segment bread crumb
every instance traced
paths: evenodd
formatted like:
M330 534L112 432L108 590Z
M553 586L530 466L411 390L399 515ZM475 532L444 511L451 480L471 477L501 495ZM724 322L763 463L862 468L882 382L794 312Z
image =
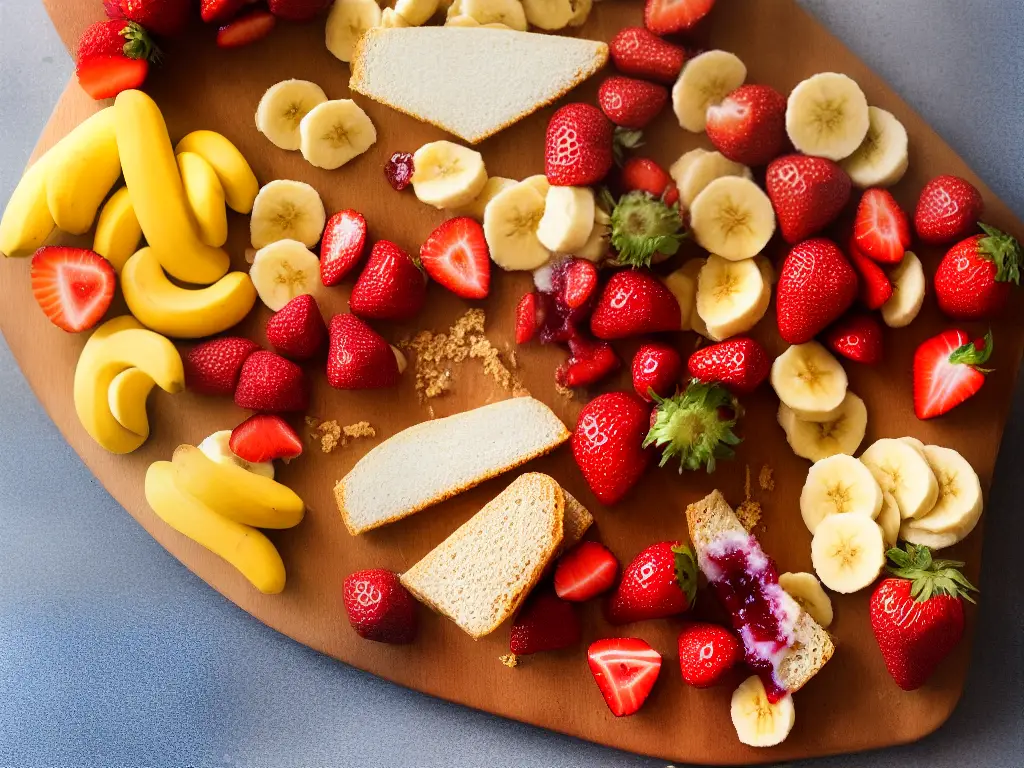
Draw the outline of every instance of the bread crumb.
M342 428L342 444L343 446L354 440L362 438L370 438L376 436L376 430L366 421L361 421L356 423Z
M376 430L366 421L361 421L351 425L342 427L336 419L322 422L312 417L306 417L305 423L311 429L310 438L315 441L319 441L321 451L327 455L340 446L344 446L357 439L376 436Z
M320 422L317 418L310 416L305 416L305 423L307 427L314 429L319 426Z
M770 492L774 490L775 484L773 474L773 469L767 465L763 465L759 474L759 485L762 490Z
M500 662L505 666L509 668L514 668L518 666L519 660L515 654L511 653L499 657Z
M562 385L556 381L555 384L555 390L558 395L566 399L571 400L575 398L575 392L571 389Z
M482 360L484 372L503 388L518 396L529 393L503 360L499 352L484 334L485 314L482 309L470 309L449 328L447 333L436 333L426 330L418 333L410 339L402 341L398 346L404 351L411 351L415 356L415 387L421 402L444 394L451 388L453 381L452 365L461 363L468 359Z
M747 531L750 532L759 524L762 514L762 510L761 505L757 502L752 500L751 493L751 473L749 465L745 466L745 483L744 487L745 499L736 509L736 516Z
M340 426L336 420L330 420L318 424L313 432L312 437L320 441L321 451L326 454L331 453L341 440L342 431Z

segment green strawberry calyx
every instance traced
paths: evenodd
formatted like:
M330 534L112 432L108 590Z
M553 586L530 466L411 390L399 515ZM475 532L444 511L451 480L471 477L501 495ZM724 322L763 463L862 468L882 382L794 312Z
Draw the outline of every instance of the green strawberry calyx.
M682 393L670 398L661 398L651 390L650 394L657 404L655 420L643 444L644 449L652 445L662 448L661 467L674 457L678 457L680 464L679 472L705 467L709 473L714 471L717 460L734 457L733 447L742 441L732 431L741 412L739 404L729 391L717 384L704 384L693 380Z
M675 574L676 580L681 590L686 597L688 607L692 607L695 601L697 593L697 562L693 551L688 545L676 544L670 547L675 556Z
M967 342L952 352L949 358L949 363L967 365L982 373L989 373L992 369L980 367L988 361L992 353L993 347L993 337L990 329L983 338L976 341Z
M142 26L134 22L128 22L118 34L126 39L123 48L123 54L130 59L141 59L156 63L160 61L161 53L147 32Z
M626 129L620 126L614 129L612 149L615 163L620 167L624 162L627 151L636 149L640 147L644 144L642 131Z
M925 602L936 596L947 596L964 599L972 603L976 602L969 593L978 591L959 570L965 562L949 560L933 560L931 551L928 547L905 543L906 550L895 547L888 550L887 557L892 564L886 566L887 572L893 576L911 581L911 597L917 602Z
M611 211L611 227L610 242L617 255L615 263L620 266L639 268L649 267L656 255L670 256L676 254L682 241L687 236L677 204L670 206L663 201L644 191L632 191L622 196L616 203L605 190L601 198Z
M1018 241L1011 236L991 226L982 223L978 224L985 234L978 242L979 251L982 257L995 263L997 270L995 281L1000 282L1010 282L1019 285L1021 267L1024 260L1024 254Z

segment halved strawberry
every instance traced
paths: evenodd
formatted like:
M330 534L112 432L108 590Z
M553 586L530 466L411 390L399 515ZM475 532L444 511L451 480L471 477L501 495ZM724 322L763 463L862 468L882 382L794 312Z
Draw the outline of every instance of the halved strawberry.
M862 254L882 263L895 264L901 261L906 250L911 244L910 224L907 216L890 192L882 189L868 189L862 197L857 209L854 230L854 240L857 247Z
M613 586L619 574L619 563L613 554L604 546L598 542L584 541L560 557L554 575L554 588L557 595L564 600L575 602L583 602L603 593Z
M993 342L991 331L982 339L972 342L965 331L955 329L946 331L923 342L914 353L913 372L914 406L918 419L929 419L943 414L967 400L979 391L989 370L979 367L985 364L991 355Z
M648 30L658 35L667 35L690 30L711 11L715 4L715 0L647 0L644 15L644 23Z
M878 309L893 296L893 286L888 276L876 262L862 254L856 244L855 238L851 238L848 253L849 259L860 276L859 287L859 300L869 309L874 310Z
M537 296L535 292L531 292L524 295L516 307L515 316L515 340L517 344L526 344L535 337L539 327L537 316Z
M568 340L571 355L569 359L556 370L556 382L562 386L571 388L591 386L612 373L621 366L621 361L609 343L601 341L591 341L578 336Z
M123 91L140 87L146 79L150 65L146 59L132 59L122 55L112 55L110 56L94 56L79 63L76 69L77 78L83 90L96 100L112 98Z
M229 441L229 447L235 455L249 462L258 463L280 459L290 460L301 455L303 450L302 440L294 429L282 418L276 415L261 413L252 416L234 428Z
M532 594L513 622L510 634L510 651L518 656L563 649L577 644L581 638L581 623L572 604L561 599L547 588L543 588Z
M240 47L254 43L268 36L277 24L277 18L267 10L259 9L238 18L219 28L216 40L217 45L222 48L233 48Z
M617 717L632 715L643 705L658 677L661 665L661 656L645 641L635 638L609 638L594 642L588 649L588 663L595 680L611 711Z
M344 278L358 263L362 256L365 246L367 234L367 225L364 217L356 211L348 209L334 214L327 223L321 240L320 251L321 279L324 286L334 286L341 282Z
M430 277L461 298L473 300L486 298L489 292L491 272L489 251L482 226L476 221L468 217L457 217L446 221L434 230L421 247L420 258L423 267Z
M34 255L31 264L31 286L34 297L46 316L54 325L68 332L79 332L96 326L109 308L113 299L116 281L114 270L108 261L93 251L79 248L49 246L40 248Z
M591 262L585 259L572 259L565 269L561 294L561 298L570 309L578 309L587 303L593 295L598 282L598 274L596 266Z

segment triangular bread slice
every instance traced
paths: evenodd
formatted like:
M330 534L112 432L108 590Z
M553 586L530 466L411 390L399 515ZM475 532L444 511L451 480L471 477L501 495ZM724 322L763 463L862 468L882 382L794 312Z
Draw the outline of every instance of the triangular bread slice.
M805 611L801 611L794 628L795 643L783 657L777 669L778 682L791 693L800 689L829 661L834 651L834 644L828 633ZM686 517L691 541L700 561L701 555L711 543L723 536L749 535L746 530L720 492L716 490L700 501L687 507Z
M606 43L570 37L485 28L442 26L438 27L372 28L359 39L351 63L350 89L411 116L444 129L470 143L478 143L561 97L601 69L609 57Z
M564 513L563 538L557 552L556 556L575 546L583 537L594 522L592 514L574 497L563 487L564 503Z
M558 483L540 472L522 475L401 577L402 584L418 599L449 618L472 637L480 638L495 630L513 614L538 581L563 539L564 493Z
M485 481L549 452L566 441L571 435L558 417L543 403L531 397L520 397L494 403L449 417L426 421L400 432L369 451L335 487L335 496L343 519L350 532L355 535L403 518L454 496Z

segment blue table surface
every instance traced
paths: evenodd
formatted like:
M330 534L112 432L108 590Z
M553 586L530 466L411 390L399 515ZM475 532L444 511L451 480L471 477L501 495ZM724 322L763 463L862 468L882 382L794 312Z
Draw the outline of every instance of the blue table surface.
M463 708L397 687L308 650L265 627L210 589L167 554L105 491L62 438L29 389L5 343L0 343L0 711L0 766L448 766L580 767L665 765ZM1024 56L1024 5L1018 0L801 0L803 4L902 93L1024 219ZM1024 473L1012 471L1022 448L1024 399L1019 397L1007 431L987 515L979 627L966 694L950 721L938 733L912 746L813 762L830 768L879 766L1019 768L1024 762L1024 614L1017 599L1024 580L1024 523L1014 500L1024 494ZM37 0L0 0L0 200L6 201L73 67Z

